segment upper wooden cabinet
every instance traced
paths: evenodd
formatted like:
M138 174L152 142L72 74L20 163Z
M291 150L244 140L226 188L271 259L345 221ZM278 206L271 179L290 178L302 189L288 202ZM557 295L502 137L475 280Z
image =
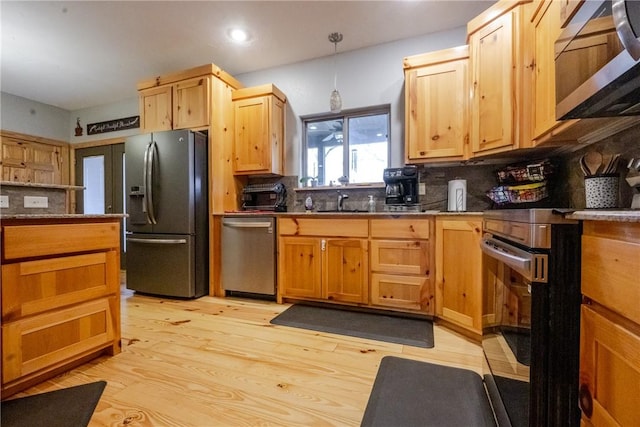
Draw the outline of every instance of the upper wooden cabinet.
M69 149L68 144L60 142L3 131L0 143L1 158L0 167L2 181L8 181L26 183L69 185Z
M513 1L501 0L468 23L468 40L470 52L471 86L471 128L470 137L473 156L491 154L518 148L526 148L531 144L530 131L531 73L532 55L530 45L530 32L526 20L530 15L531 1Z
M235 90L232 96L234 106L235 122L233 166L235 175L284 175L284 133L285 113L284 106L286 102L286 97L278 88L271 84Z
M467 45L458 47L404 58L403 62L405 77L405 147L406 163L417 163L436 160L459 160L468 157L468 66L469 50Z
M195 128L209 125L210 91L210 76L200 76L195 78L187 79L178 82L140 90L139 96L142 132L148 132L176 129Z

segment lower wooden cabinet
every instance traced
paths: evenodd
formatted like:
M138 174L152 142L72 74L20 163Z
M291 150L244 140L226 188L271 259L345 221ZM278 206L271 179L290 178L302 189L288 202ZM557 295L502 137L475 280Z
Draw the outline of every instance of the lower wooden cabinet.
M325 220L314 218L278 218L279 237L278 242L278 284L280 297L289 298L302 298L340 302L367 304L369 296L368 265L368 220L344 219L337 225L335 220Z
M595 426L635 426L638 422L638 411L640 407L640 328L630 329L606 312L599 312L584 304L581 311L580 385L580 404L585 424Z
M585 221L583 225L582 250L582 273L581 284L583 296L581 312L580 367L579 392L583 426L638 426L638 411L640 407L640 310L637 305L640 300L640 282L637 275L640 270L640 224L597 221Z
M120 218L107 221L79 219L73 221L63 220L55 224L45 220L2 220L2 280L1 284L2 308L1 340L2 344L2 398L11 395L100 353L115 354L120 351Z
M482 334L483 320L483 258L480 246L480 242L482 235L482 217L463 216L453 217L437 217L436 222L436 316L476 334Z
M278 218L278 285L280 298L301 299L351 304L430 314L434 313L432 276L430 271L432 252L430 248L430 235L433 231L431 219L362 219L310 218L302 216Z

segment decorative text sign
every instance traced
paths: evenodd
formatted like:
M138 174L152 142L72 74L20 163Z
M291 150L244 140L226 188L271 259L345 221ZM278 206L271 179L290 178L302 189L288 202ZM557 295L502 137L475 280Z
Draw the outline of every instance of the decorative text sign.
M140 116L133 116L131 117L117 119L96 123L91 124L87 124L87 134L92 135L123 130L135 128L140 128Z

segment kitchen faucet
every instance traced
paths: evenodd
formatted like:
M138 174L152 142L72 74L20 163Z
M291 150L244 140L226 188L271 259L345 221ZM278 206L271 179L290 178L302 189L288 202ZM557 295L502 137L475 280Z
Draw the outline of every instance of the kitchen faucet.
M350 197L346 194L342 194L338 189L337 196L338 196L337 203L337 210L339 211L343 211L343 205L344 199L346 199Z

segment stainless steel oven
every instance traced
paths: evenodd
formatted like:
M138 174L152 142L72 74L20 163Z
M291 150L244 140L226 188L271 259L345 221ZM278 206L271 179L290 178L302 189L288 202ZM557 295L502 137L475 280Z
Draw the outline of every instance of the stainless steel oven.
M498 281L501 287L496 293L500 300L501 312L483 334L483 348L488 368L484 379L500 426L578 426L580 414L578 404L580 279L580 225L577 221L567 220L562 213L552 209L506 209L485 212L483 224L484 234L481 244L484 254L501 262L503 273Z
M561 120L579 118L619 116L640 114L640 2L635 0L591 0L584 1L558 38L555 45L556 88L557 118Z

